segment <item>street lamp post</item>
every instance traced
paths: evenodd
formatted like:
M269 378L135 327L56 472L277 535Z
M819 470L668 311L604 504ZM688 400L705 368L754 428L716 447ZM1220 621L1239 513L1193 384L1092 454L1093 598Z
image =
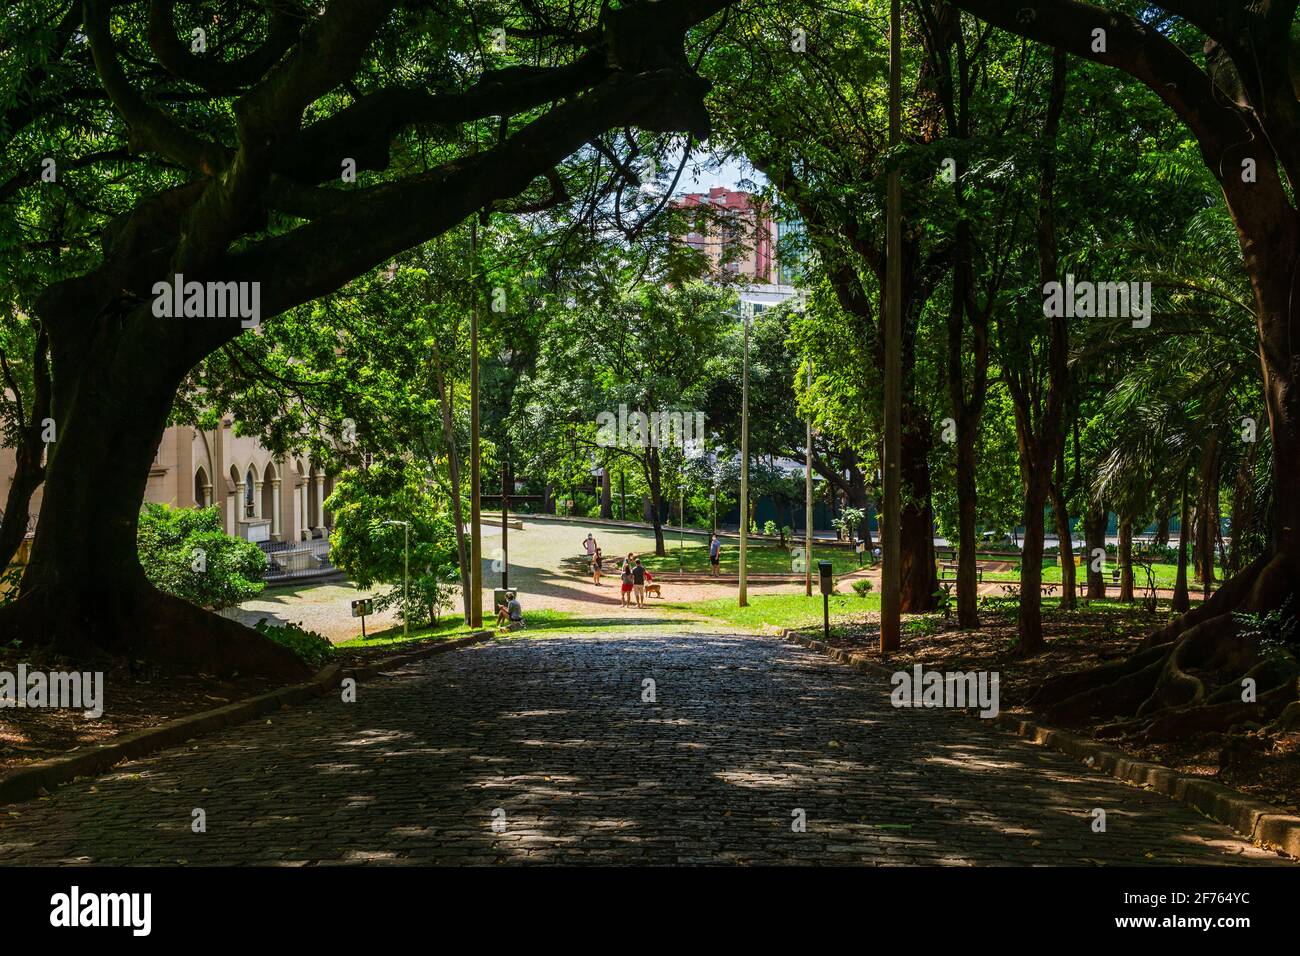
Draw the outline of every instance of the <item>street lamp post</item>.
M401 525L404 529L404 564L403 587L403 631L404 639L409 638L409 531L410 525L408 521L396 520L389 520L384 522L387 525Z
M482 628L482 569L480 441L478 327L478 286L477 217L471 219L471 317L470 356L471 470L470 483L471 520L471 558L470 562L471 628Z
M683 571L684 543L684 489L679 489L679 576Z
M812 470L812 423L810 414L806 426L805 498L805 583L806 597L812 594L813 527ZM812 361L809 357L807 372L807 383L810 391L812 383Z
M747 607L747 566L748 502L748 364L749 342L749 322L751 310L742 304L743 328L742 413L741 451L739 560L738 583L738 606Z

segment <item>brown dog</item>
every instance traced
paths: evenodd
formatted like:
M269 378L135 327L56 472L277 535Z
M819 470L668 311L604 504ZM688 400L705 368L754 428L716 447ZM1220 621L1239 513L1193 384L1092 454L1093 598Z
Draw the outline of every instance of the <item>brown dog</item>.
M662 597L660 590L660 585L655 583L650 583L645 586L646 597Z

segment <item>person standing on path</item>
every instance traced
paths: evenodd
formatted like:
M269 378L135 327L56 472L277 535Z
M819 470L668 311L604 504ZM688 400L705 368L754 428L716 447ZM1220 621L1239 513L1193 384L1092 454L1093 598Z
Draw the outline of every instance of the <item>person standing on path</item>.
M720 575L720 553L721 543L715 531L711 536L709 548L709 556L711 568L711 573L715 576Z
M645 580L646 571L638 556L632 568L633 583L635 595L636 605L639 609L644 606Z
M602 569L602 552L598 547L591 559L591 569L595 586L600 586L600 582Z
M583 543L584 550L589 561L593 558L598 549L598 545L592 534L588 533Z
M622 565L621 574L621 588L620 592L621 606L626 607L630 607L630 601L633 588L633 574L630 565L626 562Z

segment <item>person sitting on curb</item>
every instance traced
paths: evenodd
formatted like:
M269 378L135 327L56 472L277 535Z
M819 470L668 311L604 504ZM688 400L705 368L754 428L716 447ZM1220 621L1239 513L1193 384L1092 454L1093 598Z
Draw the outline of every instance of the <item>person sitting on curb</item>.
M508 627L523 626L522 607L517 597L512 595L508 602L498 605L498 627Z

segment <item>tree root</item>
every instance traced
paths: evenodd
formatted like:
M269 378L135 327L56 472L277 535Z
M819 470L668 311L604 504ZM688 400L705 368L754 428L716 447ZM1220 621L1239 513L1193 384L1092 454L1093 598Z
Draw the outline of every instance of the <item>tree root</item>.
M91 664L119 658L148 660L174 672L230 676L241 674L291 680L305 678L311 671L298 655L245 626L143 584L119 589L111 599L98 603L82 595L65 593L52 598L48 592L33 591L0 609L0 645L17 640L25 647L45 647L79 662Z
M1085 724L1098 718L1114 718L1094 730L1098 737L1133 736L1145 743L1165 742L1204 733L1224 732L1241 723L1283 727L1300 726L1296 663L1288 659L1262 659L1255 639L1243 635L1236 613L1262 614L1280 607L1297 588L1296 564L1285 554L1259 557L1205 602L1172 620L1167 626L1149 636L1129 659L1047 679L1028 702L1052 723L1067 726ZM1246 677L1255 680L1258 699L1247 703L1240 699Z
M1064 700L1047 710L1046 715L1050 722L1070 726L1081 724L1094 717L1126 713L1139 706L1150 694L1164 668L1166 655L1159 654L1145 666L1101 686L1088 689Z
M1038 708L1046 708L1091 690L1104 687L1119 679L1142 670L1155 661L1163 661L1168 649L1157 647L1139 651L1126 659L1112 662L1084 670L1057 675L1045 681L1027 703Z

